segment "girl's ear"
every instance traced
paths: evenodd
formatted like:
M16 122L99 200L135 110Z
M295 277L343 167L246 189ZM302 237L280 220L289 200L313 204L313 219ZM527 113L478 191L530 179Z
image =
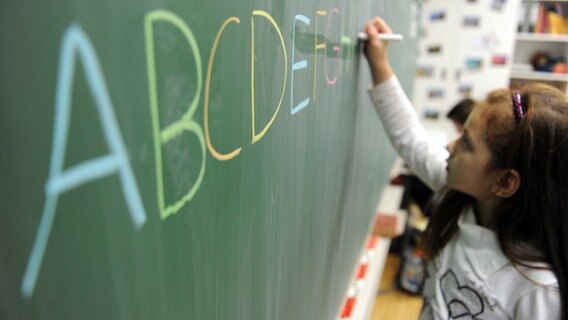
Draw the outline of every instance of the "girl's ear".
M501 175L494 186L494 192L497 196L505 198L511 197L519 189L521 181L521 177L517 171L513 169L505 169L501 174Z

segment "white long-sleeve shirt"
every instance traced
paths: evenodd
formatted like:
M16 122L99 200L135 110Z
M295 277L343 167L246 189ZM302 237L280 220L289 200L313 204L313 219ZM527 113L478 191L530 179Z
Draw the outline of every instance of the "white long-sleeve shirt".
M420 319L502 319L550 320L560 319L561 305L557 279L552 271L518 266L514 267L501 250L494 232L476 223L472 208L465 208L458 221L458 232L433 260L428 263L428 273L424 289L424 305ZM449 153L444 147L431 138L420 123L418 117L395 76L370 90L370 95L384 127L394 147L412 171L434 190L439 190L445 185L447 176L446 163Z

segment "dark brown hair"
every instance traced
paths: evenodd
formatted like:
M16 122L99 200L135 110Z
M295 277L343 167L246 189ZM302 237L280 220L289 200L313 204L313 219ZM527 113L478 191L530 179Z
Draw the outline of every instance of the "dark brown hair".
M469 98L464 98L466 99L461 100L455 105L451 109L447 114L446 117L457 122L462 125L465 123L469 115L470 114L475 103L475 101Z
M568 290L568 101L564 93L557 89L543 84L532 84L522 88L521 93L524 118L517 122L514 117L510 90L497 90L490 93L485 100L478 103L475 108L479 108L481 120L485 127L485 142L492 153L492 161L488 169L515 169L521 177L520 187L513 196L503 199L492 215L490 224L496 233L502 251L515 266L535 267L535 263L543 262L548 264L558 280L562 304L562 319L568 320ZM474 205L475 200L467 195L452 189L446 189L436 199L431 219L425 233L424 249L430 258L435 257L457 232L457 222L460 214L465 206Z

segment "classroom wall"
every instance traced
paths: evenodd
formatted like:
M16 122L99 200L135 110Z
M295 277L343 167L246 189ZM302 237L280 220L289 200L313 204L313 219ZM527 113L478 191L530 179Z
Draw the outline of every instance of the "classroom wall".
M463 98L482 100L491 90L509 87L509 79L514 58L515 39L520 1L484 0L462 0L450 2L442 0L433 0L421 4L420 25L421 35L418 45L417 67L412 100L421 118L432 132L441 131L446 137L440 137L441 142L445 144L457 134L451 122L445 118L448 111Z

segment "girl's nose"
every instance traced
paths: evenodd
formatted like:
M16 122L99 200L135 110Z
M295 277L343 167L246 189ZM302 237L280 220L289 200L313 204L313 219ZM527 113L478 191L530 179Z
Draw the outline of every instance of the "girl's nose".
M456 143L457 145L457 140L455 140L453 141L447 145L447 150L449 151L450 155L450 157L453 156L455 149Z

